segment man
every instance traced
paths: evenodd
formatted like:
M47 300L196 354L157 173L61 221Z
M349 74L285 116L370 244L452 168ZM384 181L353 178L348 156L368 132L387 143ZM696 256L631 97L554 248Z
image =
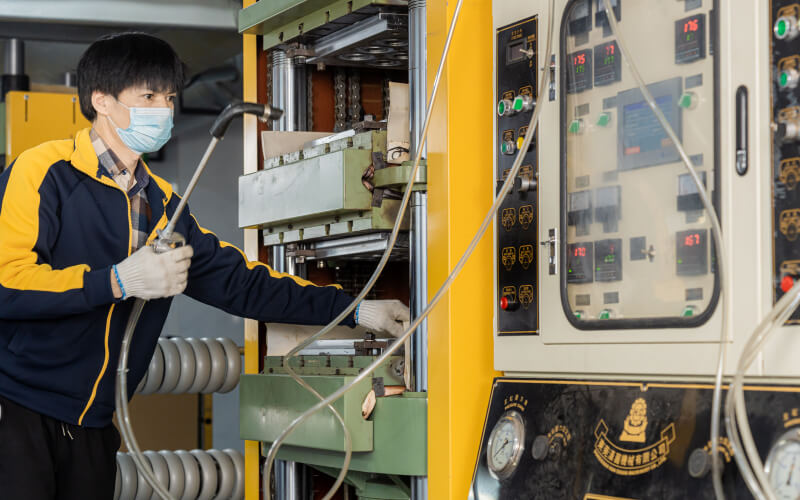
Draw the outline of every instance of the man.
M168 43L144 34L125 34L103 38L87 48L78 65L78 90L82 112L93 126L79 132L74 140L51 141L22 153L0 177L0 499L111 499L115 485L115 454L121 442L113 424L115 372L121 340L135 298L148 299L132 341L128 385L131 395L146 372L173 296L182 293L230 313L269 322L324 325L338 315L353 299L334 287L321 287L246 259L241 251L201 227L187 209L180 218L175 230L186 238L187 246L157 255L149 244L165 226L180 200L169 183L153 174L140 158L143 153L159 150L170 138L175 95L184 82L183 65ZM397 301L365 301L342 324L398 335L409 310Z

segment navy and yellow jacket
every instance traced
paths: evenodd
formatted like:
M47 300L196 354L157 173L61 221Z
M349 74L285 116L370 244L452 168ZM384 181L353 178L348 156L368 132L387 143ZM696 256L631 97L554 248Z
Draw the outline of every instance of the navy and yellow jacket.
M131 227L128 196L113 180L100 174L99 162L89 137L89 128L77 133L75 140L50 141L25 152L0 176L0 395L40 413L68 423L98 428L110 423L114 409L115 374L121 340L134 300L114 300L110 282L110 267L129 256ZM353 300L335 287L319 287L289 275L278 273L262 263L248 261L241 251L201 227L187 209L179 220L175 230L185 236L194 251L185 295L230 313L267 322L306 324L326 324ZM171 298L147 302L132 341L128 386L132 395L147 369L170 306ZM169 183L152 174L146 193L152 210L148 243L155 238L157 229L163 229L180 201ZM352 314L343 324L354 326Z

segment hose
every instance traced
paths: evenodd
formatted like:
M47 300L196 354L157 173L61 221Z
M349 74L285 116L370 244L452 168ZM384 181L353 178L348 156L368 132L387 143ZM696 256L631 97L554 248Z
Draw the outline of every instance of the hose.
M162 500L175 500L154 475L152 469L140 450L132 428L128 406L127 367L131 341L146 301L137 297L128 320L121 345L116 380L116 412L120 432L125 443L137 468L147 483ZM283 112L270 106L254 103L235 103L226 107L215 121L210 131L212 138L192 177L188 186L176 209L164 230L158 232L158 237L153 244L155 251L159 253L165 252L184 244L184 238L173 230L186 205L217 144L222 138L233 118L242 114L253 114L263 121L279 119Z
M712 401L711 434L712 482L717 499L725 499L721 479L721 464L718 452L721 402L722 381L726 355L726 346L728 335L727 307L730 293L726 295L728 274L727 260L719 218L702 181L677 135L657 104L631 57L626 43L618 28L618 21L611 4L610 0L603 0L607 18L612 32L616 38L625 63L633 76L648 105L655 115L664 130L677 149L682 160L696 187L705 211L708 213L715 245L718 250L716 253L722 299L722 316L718 356Z
M532 140L543 107L540 103L535 109L522 145L507 178L504 182L491 207L469 245L447 278L426 307L397 340L380 356L366 368L349 384L341 387L292 421L270 447L264 469L264 474L269 474L278 451L283 443L296 428L317 412L334 402L369 376L401 347L444 296L472 254L493 220L499 207L510 190L521 167L524 156ZM550 22L548 26L545 61L551 52L554 15L554 0L550 0ZM549 68L545 66L537 96L542 96L549 82ZM462 1L458 1L445 48L447 49ZM334 321L312 337L316 339L344 318L344 312L340 319ZM419 147L419 152L423 149L430 116L430 105L422 137L422 143ZM440 70L444 63L445 51L440 64ZM351 306L351 310L360 299L358 297ZM404 198L406 202L409 194L408 189ZM416 176L412 172L411 179ZM430 100L433 102L434 93Z

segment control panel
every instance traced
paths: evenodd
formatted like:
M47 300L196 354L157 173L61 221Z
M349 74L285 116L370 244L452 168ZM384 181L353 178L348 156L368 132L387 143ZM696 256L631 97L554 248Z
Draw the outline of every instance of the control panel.
M561 295L564 312L573 326L582 330L603 329L687 327L703 323L713 311L719 294L708 222L695 184L688 175L677 150L644 97L627 65L623 63L619 44L609 27L603 0L573 0L566 5L560 36L561 190ZM705 189L710 196L717 194L716 123L716 75L711 34L712 2L696 2L696 8L687 8L686 2L617 2L619 29L656 102L706 182ZM642 19L659 19L655 22L640 23Z
M575 381L509 378L495 380L487 414L469 498L475 500L523 498L599 500L604 499L715 499L710 476L711 463L709 429L713 386L702 384L674 384L608 381ZM756 444L778 498L800 498L800 440L800 392L782 387L745 387L746 399ZM723 482L727 498L752 498L734 463L730 442L723 435L718 449L723 465Z
M524 161L514 185L498 211L496 229L497 330L499 335L534 335L538 333L537 265L538 171L536 156L536 137L524 155ZM497 95L496 116L496 165L495 172L498 190L508 176L515 158L521 148L536 101L537 82L536 78L537 30L538 18L532 17L497 29L496 34Z
M798 184L800 180L800 152L798 146L800 139L800 107L798 103L798 80L800 76L800 40L798 28L800 17L800 3L788 1L772 1L771 6L772 36L770 41L772 70L771 117L776 126L772 144L772 194L773 298L775 302L791 288L800 275L800 198ZM787 322L800 325L800 311L796 311Z

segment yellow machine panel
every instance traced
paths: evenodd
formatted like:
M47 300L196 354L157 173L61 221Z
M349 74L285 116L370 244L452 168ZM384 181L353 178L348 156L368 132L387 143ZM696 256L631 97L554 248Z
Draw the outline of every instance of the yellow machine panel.
M8 165L22 152L30 148L50 140L73 138L77 131L91 125L81 113L77 95L73 94L18 91L11 91L6 94L6 139L5 144L6 164Z

